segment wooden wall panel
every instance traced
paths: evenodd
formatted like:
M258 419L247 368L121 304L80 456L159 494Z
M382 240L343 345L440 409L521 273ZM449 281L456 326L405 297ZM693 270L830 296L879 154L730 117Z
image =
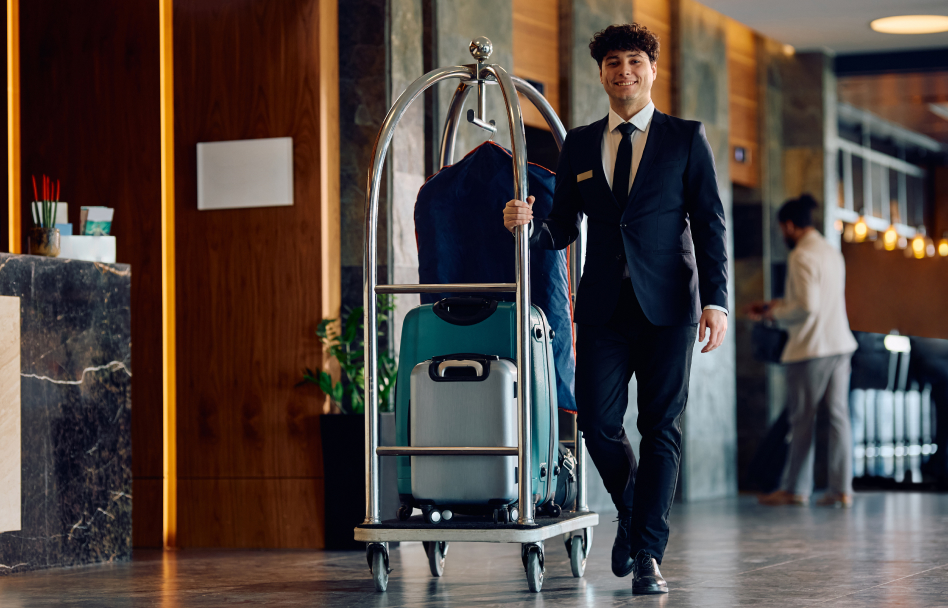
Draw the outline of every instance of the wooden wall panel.
M902 251L877 250L871 242L857 244L843 243L842 249L846 262L846 302L850 325L853 330L886 334L893 329L904 335L948 339L948 318L945 314L945 304L948 300L948 258L933 257L920 260L905 257Z
M162 443L160 205L158 26L158 3L154 0L92 0L66 3L56 0L32 0L20 3L21 85L22 212L24 235L31 222L29 203L33 198L31 175L47 174L61 181L61 198L69 204L69 219L77 227L80 205L104 205L116 208L111 232L117 237L117 261L132 266L132 359L135 379L132 389L133 496L138 493L139 481L160 479L162 472ZM135 538L156 538L161 532L161 519L151 520L148 509L135 509Z
M9 132L8 127L8 113L9 107L6 94L3 94L0 103L2 107L2 125L0 129L2 133L2 145L0 145L0 171L4 177L0 186L2 194L2 200L8 203L9 174L8 165L9 156L8 143ZM0 207L0 252L10 252L9 243L9 216L7 203ZM2 32L3 42L2 47L5 53L1 68L3 71L3 82L6 87L7 80L7 41L6 10L4 10L5 22Z
M759 132L759 90L757 60L757 35L751 29L732 19L728 19L727 32L727 43L730 129L729 136L731 181L754 189L760 185ZM734 159L734 147L744 147L748 153L747 160L741 164Z
M559 114L559 66L561 55L559 47L559 0L513 0L513 44L514 74L523 78L543 83L545 96L555 111ZM546 122L534 105L521 96L524 121L526 125L548 129Z
M178 540L179 546L222 546L319 547L322 541L316 501L321 500L322 468L318 418L324 401L313 386L299 386L303 367L321 365L321 348L314 331L320 319L321 299L320 112L319 0L179 0L175 3L174 28L177 300ZM294 206L288 207L211 211L197 211L196 143L287 136L294 138ZM293 534L262 521L275 517L304 521L300 513L312 514L307 527L298 527ZM244 532L245 525L260 532Z
M187 546L266 549L281 548L320 547L324 544L323 515L324 496L322 479L312 478L293 479L281 478L239 479L214 478L210 479L179 479L179 530L186 531Z
M657 78L653 85L652 92L652 98L656 108L663 112L676 115L677 109L673 96L675 76L674 72L676 63L675 58L676 45L673 39L671 8L671 0L635 0L633 4L633 21L642 24L658 36L660 44L660 49Z

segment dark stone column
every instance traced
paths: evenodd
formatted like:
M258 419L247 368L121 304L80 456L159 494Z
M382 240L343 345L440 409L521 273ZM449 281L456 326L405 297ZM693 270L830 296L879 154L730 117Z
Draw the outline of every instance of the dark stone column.
M418 263L413 214L416 197L425 179L425 143L424 100L420 97L410 108L399 123L390 150L390 165L392 173L391 206L391 230L393 283L406 284L418 282ZM423 75L423 0L390 0L389 62L392 96L393 102L412 82ZM404 316L421 301L417 294L396 296L395 301L394 333L399 337ZM398 352L398 337L394 348Z
M709 355L700 353L703 344L697 343L693 361L689 400L683 424L683 456L680 480L682 500L695 500L732 495L737 489L736 452L736 413L735 340L732 328L721 347ZM729 151L728 134L729 122L726 35L726 17L691 0L681 0L678 12L679 67L677 74L681 117L703 122L715 159L719 188L729 229L729 308L733 322L734 283L731 186L729 172Z
M371 165L374 141L389 106L389 75L387 56L386 0L367 0L360 2L339 2L339 51L340 139L341 293L342 311L363 304L362 281L364 214L367 174ZM388 270L390 246L388 222L389 175L383 176L379 205L379 283L391 283Z

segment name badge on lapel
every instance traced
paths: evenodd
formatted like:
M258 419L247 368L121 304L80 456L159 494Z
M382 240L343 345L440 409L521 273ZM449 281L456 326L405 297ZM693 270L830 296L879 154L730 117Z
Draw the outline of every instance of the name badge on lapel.
M594 171L590 170L585 172L578 175L577 178L577 183L584 181L593 177L593 172Z

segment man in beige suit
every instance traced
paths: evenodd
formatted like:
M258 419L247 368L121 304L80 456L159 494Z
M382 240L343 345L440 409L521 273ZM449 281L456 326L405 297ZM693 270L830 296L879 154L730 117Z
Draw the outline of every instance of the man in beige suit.
M761 505L807 504L813 485L814 423L818 407L823 403L827 406L830 421L829 448L829 492L817 503L826 506L849 507L852 503L852 442L848 401L851 356L858 346L849 328L845 304L845 264L841 253L829 244L812 225L812 210L818 205L810 195L805 195L784 203L778 214L781 230L789 248L788 273L784 299L755 305L751 310L751 317L770 319L787 330L789 337L781 358L786 370L787 402L791 428L791 444L780 490L760 498Z

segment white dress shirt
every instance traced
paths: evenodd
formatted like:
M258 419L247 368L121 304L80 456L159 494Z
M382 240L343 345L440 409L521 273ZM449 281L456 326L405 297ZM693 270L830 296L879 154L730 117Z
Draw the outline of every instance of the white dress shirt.
M655 108L651 101L628 121L621 118L614 110L610 108L608 120L602 140L601 152L603 168L610 190L612 186L617 152L623 136L618 127L627 121L636 127L631 136L632 142L632 159L630 169L629 192L633 186L637 171L642 158ZM727 313L725 308L714 305L706 305L703 310L712 309ZM624 271L624 278L631 277L627 264Z

